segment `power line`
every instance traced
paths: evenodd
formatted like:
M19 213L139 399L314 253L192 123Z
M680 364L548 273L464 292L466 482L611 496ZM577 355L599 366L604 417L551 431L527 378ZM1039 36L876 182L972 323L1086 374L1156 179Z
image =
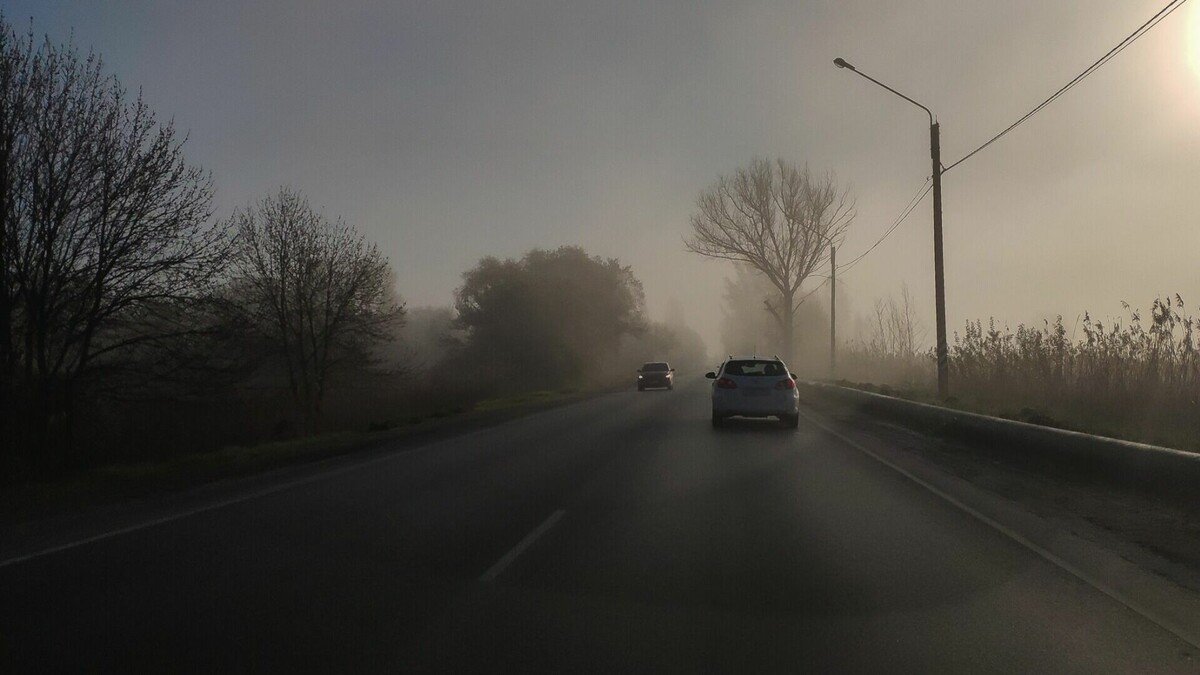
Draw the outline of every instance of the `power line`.
M916 208L932 188L930 184L932 178L927 178L892 224L879 239L861 254L844 265L837 267L843 273L870 253L893 233ZM798 299L797 304L801 303L830 282L830 275L823 275L823 281Z
M1108 62L1131 44L1136 41L1186 2L1188 0L1172 0L1169 3L1132 33L1065 85L1005 129L963 157L943 169L943 174L992 144L1040 111Z
M794 303L798 305L829 283L830 279L827 275L823 281L800 298Z
M932 188L931 179L927 178L908 203L901 213L879 239L874 242L868 249L847 263L840 266L839 270L844 273L868 255L893 233L907 218L916 208Z

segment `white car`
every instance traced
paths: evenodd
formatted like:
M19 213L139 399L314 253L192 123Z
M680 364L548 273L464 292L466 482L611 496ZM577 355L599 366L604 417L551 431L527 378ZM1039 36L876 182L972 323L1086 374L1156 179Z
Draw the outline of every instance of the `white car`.
M797 429L799 418L799 398L794 377L780 358L744 357L731 356L714 372L705 373L707 378L715 380L712 387L712 425L719 428L726 418L733 416L754 417L776 417L788 427Z

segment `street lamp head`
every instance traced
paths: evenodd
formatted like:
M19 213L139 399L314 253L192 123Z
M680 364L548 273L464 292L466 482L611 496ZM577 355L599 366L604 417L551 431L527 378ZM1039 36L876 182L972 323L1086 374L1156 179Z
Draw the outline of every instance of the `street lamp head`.
M843 59L839 57L834 59L834 64L839 68L847 68L853 71L856 70L853 65L850 64Z

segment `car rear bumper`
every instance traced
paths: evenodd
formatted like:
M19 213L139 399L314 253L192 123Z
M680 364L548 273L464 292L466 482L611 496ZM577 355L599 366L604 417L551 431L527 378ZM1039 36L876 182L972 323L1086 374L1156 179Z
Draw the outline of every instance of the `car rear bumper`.
M794 390L772 391L766 394L749 394L744 390L734 390L714 389L712 400L712 409L714 414L728 416L734 415L752 417L789 416L798 414L799 404L798 392Z

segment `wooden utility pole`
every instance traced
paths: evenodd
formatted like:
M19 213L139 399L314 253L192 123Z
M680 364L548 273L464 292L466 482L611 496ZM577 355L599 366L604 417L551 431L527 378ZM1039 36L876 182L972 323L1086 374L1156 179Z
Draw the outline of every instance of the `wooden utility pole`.
M944 276L941 179L943 172L940 157L940 127L930 109L920 103L883 83L860 71L840 57L833 60L836 67L843 69L847 69L913 104L926 112L929 118L934 208L934 246L935 300L937 339L936 354L938 377L938 398L945 401L949 396L948 363L948 353L945 320L945 291Z
M834 379L836 371L836 247L831 243L830 248L830 256L831 268L830 283L831 287L830 294L830 378Z
M941 178L943 171L940 158L940 124L931 121L931 151L933 186L934 213L933 226L934 243L936 334L936 352L939 399L945 401L949 396L948 369L948 353L945 314L945 295L943 249L942 210L942 201Z

